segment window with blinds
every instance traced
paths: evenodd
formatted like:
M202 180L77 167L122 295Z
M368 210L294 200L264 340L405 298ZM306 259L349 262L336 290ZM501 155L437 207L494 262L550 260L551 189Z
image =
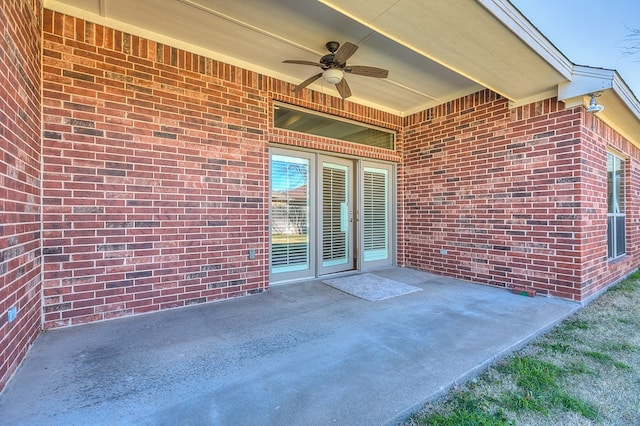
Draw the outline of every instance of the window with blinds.
M625 243L625 224L626 216L625 212L624 181L624 170L625 160L614 155L608 152L607 157L608 192L607 197L608 210L607 225L608 258L611 259L624 255L626 250Z
M363 175L363 198L364 200L362 218L363 216L363 243L364 261L369 261L384 260L389 258L389 238L388 225L389 213L388 208L389 186L389 170L365 167Z
M323 267L333 266L346 263L348 262L348 179L347 167L341 165L324 163L322 171L322 255Z
M310 268L310 246L309 231L310 227L309 208L309 159L275 155L271 156L271 261L272 271L276 273L306 270Z

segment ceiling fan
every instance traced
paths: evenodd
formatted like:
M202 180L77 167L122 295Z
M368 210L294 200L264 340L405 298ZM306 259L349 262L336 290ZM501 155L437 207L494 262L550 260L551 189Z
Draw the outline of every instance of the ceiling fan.
M351 96L351 91L349 86L344 78L345 73L369 77L384 78L388 76L389 70L367 66L348 65L347 61L358 49L357 45L347 42L341 45L336 41L330 41L326 43L326 48L331 53L322 56L318 63L309 61L299 60L284 60L283 63L307 65L320 67L322 71L310 77L301 83L294 87L293 92L297 92L303 89L321 77L329 84L334 84L341 97L345 99Z

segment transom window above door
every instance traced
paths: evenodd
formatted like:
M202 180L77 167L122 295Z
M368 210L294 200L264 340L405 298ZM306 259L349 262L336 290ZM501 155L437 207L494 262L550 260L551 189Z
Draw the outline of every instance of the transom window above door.
M367 125L353 121L303 109L284 104L274 104L274 127L335 139L391 150L395 149L395 132L389 130Z

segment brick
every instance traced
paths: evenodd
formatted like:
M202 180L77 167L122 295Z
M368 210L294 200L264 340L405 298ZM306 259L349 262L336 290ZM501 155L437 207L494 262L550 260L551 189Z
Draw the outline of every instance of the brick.
M0 181L0 275L0 307L19 306L19 314L12 324L7 323L4 316L0 321L0 393L40 331L43 301L41 297L42 283L36 277L40 276L41 236L36 232L38 219L34 206L39 205L41 200L41 176L38 170L41 166L41 137L56 139L61 136L57 128L48 133L41 131L41 110L42 100L39 93L42 59L39 54L42 37L38 22L45 17L41 13L40 2L33 0L16 2L0 2L3 32L0 41L0 68L2 76L0 80ZM50 313L51 317L60 317L58 311ZM58 255L57 249L53 249L48 255Z
M596 173L578 174L577 165L588 163L591 168L604 170L603 149L599 150L599 157L587 158L582 149L598 152L597 146L612 146L635 157L638 152L629 143L599 122L600 129L574 126L584 118L580 109L559 112L561 107L554 104L555 100L511 110L504 107L505 101L486 91L473 113L482 114L483 110L503 111L501 116L510 117L508 130L500 129L501 137L495 137L491 126L499 126L498 122L486 122L481 132L474 129L474 120L457 112L454 102L405 118L405 180L399 185L408 201L403 207L408 213L421 206L412 200L432 200L429 206L444 205L447 209L431 209L429 214L405 217L405 227L398 232L407 236L401 244L407 265L499 286L521 283L541 293L578 300L585 295L576 294L575 290L594 267L580 264L581 259L598 258L599 277L611 277L612 271L602 251L606 223L598 232L581 233L581 221L587 218L581 214L593 214L584 208L582 194L599 186L600 195L596 199L605 200L606 185L598 185ZM491 168L474 158L484 153L481 147L485 141L491 143ZM471 200L481 200L485 198L493 199L491 206L472 202L473 216L464 216ZM488 237L481 244L472 243L471 235L479 233ZM439 249L456 244L458 251L449 250L450 256L439 255ZM465 195L442 189L453 182ZM503 252L499 259L503 266L492 269L496 252ZM448 223L446 236L432 230L441 229L442 223ZM593 288L602 288L611 278L602 278ZM599 254L588 248L587 240L600 249ZM510 211L513 218L526 226L508 223ZM575 138L576 132L589 133L587 138ZM456 134L444 143L441 134ZM478 102L478 98L471 96L464 103ZM637 264L637 260L630 260L623 268ZM522 253L527 253L528 261L524 267ZM551 289L546 284L550 280L557 283ZM525 153L529 162L523 163L521 153ZM465 176L475 176L469 184ZM490 254L493 260L485 263ZM585 182L593 176L593 183ZM438 177L447 174L444 181ZM492 217L488 222L482 217Z
M45 328L134 314L258 292L268 287L268 184L265 179L269 143L398 163L398 263L502 287L527 284L541 293L578 298L596 291L639 264L635 256L609 267L599 246L607 227L580 229L582 223L598 222L606 189L601 182L607 175L582 173L602 166L602 148L609 144L637 160L638 150L604 124L584 126L586 118L579 108L565 110L555 99L510 109L507 100L487 89L403 118L345 101L337 106L335 97L307 90L293 97L287 84L173 47L97 25L93 36L87 36L88 22L45 10L44 29L43 80L43 186L44 246L55 249L44 258L45 279L65 295L75 289L69 277L91 277L95 282L83 283L95 292L119 291L127 295L123 306L106 299L91 312L67 306L45 315ZM272 127L269 120L272 99L398 131L398 151L389 151L298 135ZM64 271L53 260L54 255L72 255L67 266L78 269ZM253 263L244 258L249 247L265 254ZM34 159L41 149L22 147ZM37 164L30 173L35 181L41 164ZM70 59L61 63L56 51ZM449 249L449 255L439 255L441 247ZM630 247L637 242L637 236L630 236ZM573 268L569 259L580 259Z

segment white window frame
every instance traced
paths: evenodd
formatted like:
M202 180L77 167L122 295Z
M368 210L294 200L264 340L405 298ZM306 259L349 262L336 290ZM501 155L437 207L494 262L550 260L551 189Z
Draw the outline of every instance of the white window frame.
M626 254L626 201L625 197L626 179L626 173L625 169L627 160L619 154L609 151L607 154L607 256L609 260L614 260ZM611 192L612 197L613 211L610 211L608 198ZM616 179L618 170L621 172L619 178L621 181L618 186ZM623 239L622 244L622 249L618 251L620 245L618 239L621 235ZM609 173L613 171L613 182L609 182ZM621 222L623 228L621 234L619 227ZM613 164L613 170L610 170L610 164ZM619 168L615 167L619 164Z

